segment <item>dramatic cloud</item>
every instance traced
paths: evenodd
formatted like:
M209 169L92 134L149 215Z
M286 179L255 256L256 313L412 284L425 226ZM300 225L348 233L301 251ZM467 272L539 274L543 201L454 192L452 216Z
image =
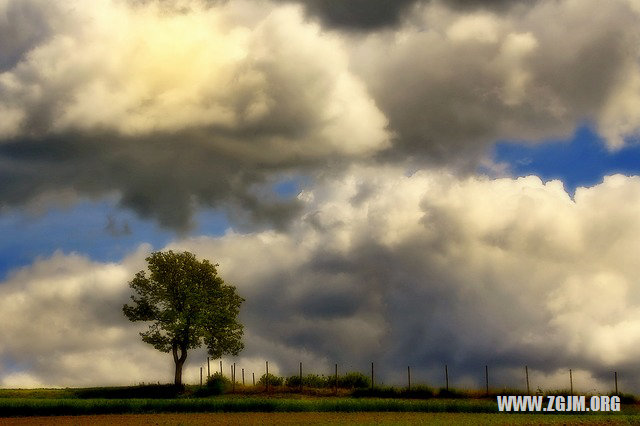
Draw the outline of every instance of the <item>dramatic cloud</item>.
M326 26L345 30L364 31L370 31L385 28L398 26L410 13L412 6L419 4L431 3L433 0L351 0L347 1L339 0L276 0L283 2L304 4L309 15L320 18L321 22ZM490 9L502 9L521 2L503 0L441 0L436 3L463 10Z
M353 0L349 1L333 0L298 0L297 2L304 4L307 11L310 15L319 17L326 26L346 29L365 30L376 29L380 27L393 26L399 24L401 16L411 5L415 4L418 0ZM296 2L296 0L281 0L279 1L290 3Z
M473 170L497 140L539 140L568 137L580 122L593 121L612 149L637 136L640 122L636 113L640 100L638 8L623 0L590 6L569 1L525 2L502 8L502 2L372 2L366 9L347 2L272 3L266 2L144 1L53 2L5 0L2 4L2 71L0 77L0 193L4 205L21 205L42 194L71 190L95 197L119 193L122 205L171 228L187 229L195 207L234 208L247 223L270 223L282 229L300 206L283 201L263 190L286 173L314 175L326 165L356 161L413 159L420 166L438 164ZM405 16L394 28L358 33L326 30L304 17L303 6L314 13L342 16L359 10L364 25L378 26L377 17Z
M378 103L389 119L391 128L397 136L391 156L398 157L415 156L433 163L472 167L496 140L536 141L569 137L578 123L586 120L595 123L611 148L622 147L625 138L637 137L640 125L636 111L640 96L637 86L640 80L639 19L638 9L623 1L609 2L604 10L599 2L547 1L497 12L484 9L462 12L430 3L416 9L407 23L393 32L372 33L365 37L353 36L361 42L352 42L354 67L363 77ZM595 7L599 10L597 16L592 13Z
M640 76L638 63L639 9L624 0L593 4L558 1L525 2L502 8L502 2L373 2L366 8L340 2L311 2L297 5L284 2L127 1L55 2L5 0L1 5L2 72L0 76L0 192L4 205L20 205L40 195L70 190L95 197L119 193L122 205L176 230L189 227L192 210L201 206L234 209L248 222L285 225L299 208L263 191L284 173L314 175L327 164L378 159L445 165L472 171L496 140L539 140L568 137L579 123L592 120L612 148L623 146L625 138L637 137ZM384 16L396 22L393 31L381 28L367 33L327 31L304 17L303 6L314 13L342 16L353 14L375 28ZM326 18L338 24L340 17Z
M405 365L413 365L416 377L439 385L442 365L448 363L458 383L477 383L482 376L479 366L490 365L498 385L518 385L523 365L528 364L537 386L559 386L564 368L579 370L581 382L608 392L608 373L615 368L631 387L640 345L640 292L635 284L635 257L639 248L640 180L617 175L592 188L579 188L572 200L557 181L544 183L535 177L517 179L457 178L449 173L423 172L407 175L398 169L359 168L314 190L299 194L306 212L287 233L268 231L252 234L229 233L221 238L196 238L174 243L168 248L189 250L220 263L221 274L247 299L241 317L247 327L246 348L238 362L260 371L260 359L269 359L280 372L293 374L298 360L321 373L336 361L346 368L365 370L372 359L379 363L381 379L398 381ZM126 280L142 266L143 248L119 265L95 264L78 257L58 255L20 271L0 287L4 343L0 359L21 361L13 365L14 376L28 372L34 381L60 385L80 381L82 365L74 361L105 346L112 351L96 358L105 363L126 355L131 368L114 378L141 382L146 375L134 369L148 353L133 327L121 317L120 307L127 295ZM40 360L44 353L54 353L66 367L54 371ZM107 368L93 373L93 381L110 381ZM202 357L194 356L192 370L197 369Z
M191 209L199 204L217 205L222 201L235 203L259 215L279 215L276 207L257 200L250 187L266 180L265 174L338 158L367 157L389 145L385 117L380 113L361 82L349 72L347 56L339 38L322 34L318 26L304 23L300 9L292 7L270 10L258 7L252 16L241 16L232 4L210 8L198 1L184 2L186 9L168 9L156 1L137 5L103 0L96 2L59 2L51 18L64 13L68 22L44 34L20 25L23 19L48 20L37 1L3 3L6 15L24 17L4 23L3 31L17 39L11 46L13 59L0 76L0 160L4 164L0 189L4 202L19 203L44 192L69 188L98 195L111 191L122 193L122 204L171 227L186 227ZM164 189L156 198L155 188Z

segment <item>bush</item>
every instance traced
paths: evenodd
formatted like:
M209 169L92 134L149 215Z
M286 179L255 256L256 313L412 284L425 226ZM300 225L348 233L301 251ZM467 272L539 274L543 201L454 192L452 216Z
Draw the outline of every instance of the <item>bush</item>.
M448 390L445 388L440 388L436 396L439 398L449 398L453 399L458 398L467 398L469 397L468 392L466 394L464 391L451 388Z
M231 380L226 377L219 372L214 373L214 374L207 378L206 385L208 391L212 394L220 395L228 391L231 387Z
M267 377L269 386L282 386L284 382L284 379L271 373L267 374L263 374L260 378L258 384L265 386L267 385Z
M327 377L314 374L309 374L303 377L303 385L307 387L314 388L322 388L329 387L329 380Z
M365 388L370 386L370 379L362 373L356 372L350 372L338 377L338 387L343 388L350 389ZM328 376L311 374L302 377L302 383L304 387L311 388L333 388L335 385L335 376ZM285 384L290 387L300 387L300 375L295 375L287 378Z
M291 376L285 379L285 385L292 388L301 386L300 385L300 376L298 375L293 375L295 376Z
M308 374L302 378L302 383L304 387L313 388L325 388L334 386L335 382L333 377L327 377L323 375L322 376L314 374ZM300 379L299 375L287 377L285 384L290 387L300 387Z
M619 393L618 395L620 398L621 403L626 404L632 404L636 403L636 399L634 395L632 394ZM614 396L616 394L611 392L610 396Z
M338 386L341 388L355 389L356 388L365 388L370 387L370 378L363 374L359 372L350 372L338 377Z
M424 385L415 385L417 386L412 386L410 390L404 390L403 396L407 398L430 398L435 396L435 391L431 387Z

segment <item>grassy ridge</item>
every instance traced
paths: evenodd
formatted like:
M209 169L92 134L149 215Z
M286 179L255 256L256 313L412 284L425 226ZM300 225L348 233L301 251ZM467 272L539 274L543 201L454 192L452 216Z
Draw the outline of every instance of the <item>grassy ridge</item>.
M493 401L471 400L446 400L412 401L392 399L359 399L337 398L302 399L252 398L203 398L181 399L53 399L9 398L0 400L0 417L103 414L145 413L216 412L450 412L489 413L497 411L497 406Z

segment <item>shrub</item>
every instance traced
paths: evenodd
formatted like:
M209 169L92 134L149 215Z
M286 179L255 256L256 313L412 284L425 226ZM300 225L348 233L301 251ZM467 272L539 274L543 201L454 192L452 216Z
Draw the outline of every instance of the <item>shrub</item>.
M363 374L359 372L350 372L338 377L338 386L341 388L355 389L356 388L365 388L370 387L370 378Z
M219 395L224 393L231 388L231 381L226 377L219 372L214 373L214 374L207 378L206 385L207 389L211 394L215 394Z
M265 386L267 385L267 377L269 386L282 386L284 382L284 379L271 373L267 374L263 374L260 378L258 384Z
M430 398L435 396L435 391L431 387L424 385L414 385L409 391L408 389L404 391L403 396L409 398Z
M621 403L626 404L632 404L636 403L636 399L634 395L630 394L621 393L617 395L621 398L620 399ZM610 396L614 396L616 394L611 392Z
M454 399L457 398L467 398L469 395L463 391L451 388L448 390L445 388L440 388L436 396L439 398L450 398Z
M293 375L295 376L291 376L285 379L285 385L289 387L299 387L300 385L300 376L298 375Z

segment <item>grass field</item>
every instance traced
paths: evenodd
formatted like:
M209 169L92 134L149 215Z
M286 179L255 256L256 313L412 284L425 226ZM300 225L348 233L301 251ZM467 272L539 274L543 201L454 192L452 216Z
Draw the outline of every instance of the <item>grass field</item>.
M393 399L315 398L305 399L249 397L245 398L223 397L213 397L211 398L164 399L80 399L8 398L0 399L0 417L69 415L143 413L220 412L389 412L458 412L493 413L497 411L496 402L484 400L430 400L426 401Z
M336 396L310 389L304 393L288 392L263 393L259 388L240 389L238 393L197 398L199 387L187 388L185 392L176 395L174 387L166 385L148 385L144 386L74 389L0 389L0 424L48 424L47 416L56 416L55 424L112 424L199 424L258 424L262 423L295 424L413 424L426 422L442 424L640 424L640 409L636 403L623 404L623 411L619 413L553 414L514 414L498 413L495 398L479 397L477 393L465 395L459 392L443 397L418 398L414 395L398 399L399 392L380 392L391 397L371 397L355 393L341 392Z

